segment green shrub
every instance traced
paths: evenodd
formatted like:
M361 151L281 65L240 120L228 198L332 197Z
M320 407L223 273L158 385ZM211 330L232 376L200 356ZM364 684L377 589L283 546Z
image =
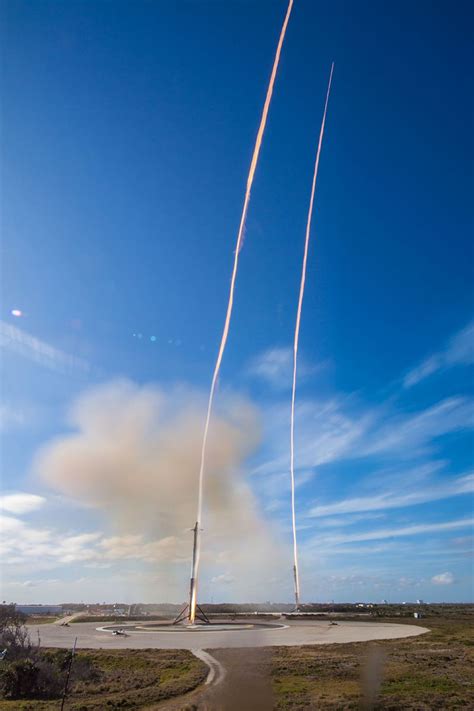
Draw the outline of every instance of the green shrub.
M5 697L13 699L24 698L30 698L36 696L38 692L38 679L40 671L38 666L31 660L25 659L12 662L5 671L3 675L3 692Z

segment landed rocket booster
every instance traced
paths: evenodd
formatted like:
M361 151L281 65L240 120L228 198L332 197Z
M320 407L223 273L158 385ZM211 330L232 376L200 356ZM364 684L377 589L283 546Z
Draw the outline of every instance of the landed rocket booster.
M197 548L198 544L199 522L197 521L193 529L194 538L193 545L192 566L190 583L189 604L189 612L188 621L193 625L195 621L197 590Z

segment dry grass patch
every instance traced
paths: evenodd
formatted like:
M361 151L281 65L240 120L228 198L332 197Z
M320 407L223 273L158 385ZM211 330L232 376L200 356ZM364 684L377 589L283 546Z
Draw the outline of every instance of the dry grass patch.
M431 629L429 634L398 640L291 648L277 648L270 659L276 710L318 709L357 709L361 708L422 710L474 708L474 692L472 682L472 671L474 659L474 637L471 616L456 619L424 619L422 623Z
M77 654L74 665L76 669L83 665L93 671L72 683L66 707L70 711L112 711L116 709L141 709L151 704L182 695L196 688L206 678L208 671L207 666L189 652L184 650L169 650L152 649L148 650L80 650ZM58 699L45 701L25 700L0 701L0 711L58 711Z

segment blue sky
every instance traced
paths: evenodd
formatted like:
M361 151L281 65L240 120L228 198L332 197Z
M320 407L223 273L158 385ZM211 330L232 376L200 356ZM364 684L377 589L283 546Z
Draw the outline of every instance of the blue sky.
M330 63L336 64L319 177L302 325L297 417L297 475L303 599L472 600L471 558L473 380L472 207L471 53L468 40L470 4L400 2L383 12L375 3L316 3L299 0L291 17L251 202L237 285L234 318L218 391L223 422L232 421L225 482L229 489L203 568L202 595L208 599L291 599L288 451L290 353L313 160ZM177 409L192 406L198 422L222 329L234 244L247 172L275 47L286 6L285 2L10 2L3 3L2 142L2 483L6 546L3 598L21 601L184 599L187 587L189 534L175 522L172 535L163 522L140 531L136 520L118 525L105 499L75 485L93 469L99 480L104 470L89 458L64 473L58 451L83 427L80 454L92 451L88 436L110 407L118 412L101 430L110 445L140 412L158 439ZM243 588L244 551L226 552L231 536L223 522L230 516L235 530L247 529L246 547L255 551L253 565L278 547L276 570L263 568L253 589ZM172 510L175 495L193 501L192 478L162 471L164 478L136 488L158 496L175 476L178 490L164 498ZM144 448L127 460L128 472L147 470L156 450ZM117 512L123 512L115 465L106 473ZM244 503L252 509L251 520L237 515Z

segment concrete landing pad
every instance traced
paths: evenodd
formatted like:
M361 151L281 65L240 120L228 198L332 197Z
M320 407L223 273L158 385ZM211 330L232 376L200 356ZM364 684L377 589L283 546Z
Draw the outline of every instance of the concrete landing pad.
M32 639L36 639L38 628L42 647L72 647L75 636L78 648L133 649L155 648L174 649L205 649L237 647L291 646L358 642L409 637L425 633L427 629L420 626L379 622L364 622L342 621L332 624L327 621L285 620L281 623L265 624L261 625L251 620L238 621L235 626L225 621L218 621L210 626L188 630L157 623L157 629L147 628L140 629L138 624L107 624L101 627L94 623L74 623L67 627L62 627L56 624L45 624L38 627L28 626ZM126 635L113 635L113 629L123 630Z

